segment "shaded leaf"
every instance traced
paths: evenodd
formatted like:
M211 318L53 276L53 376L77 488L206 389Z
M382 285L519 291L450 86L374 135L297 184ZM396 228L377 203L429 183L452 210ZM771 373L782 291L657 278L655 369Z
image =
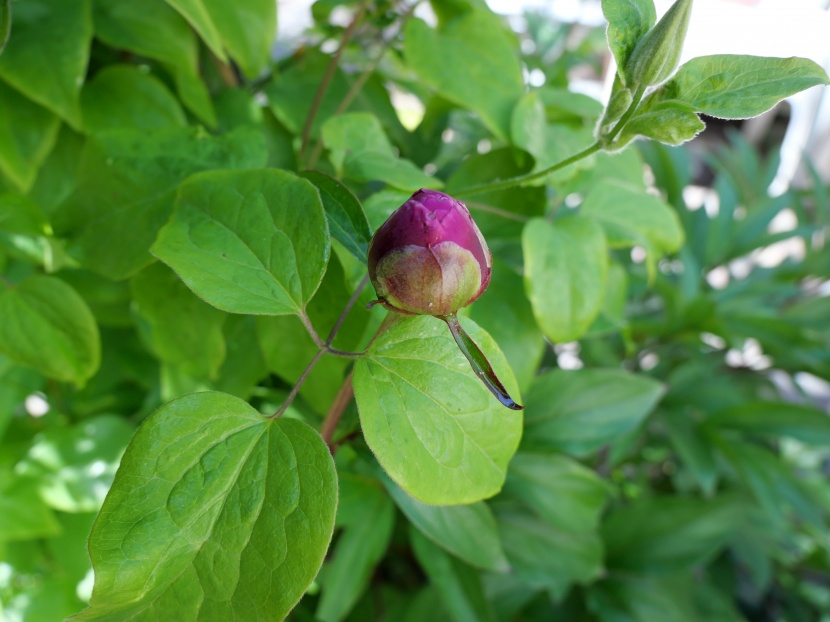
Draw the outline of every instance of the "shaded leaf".
M637 112L626 124L614 144L621 146L625 145L637 136L653 139L665 144L675 146L686 142L692 139L705 129L705 125L691 107L674 101L657 102L641 112Z
M98 73L84 86L81 96L84 129L88 132L95 133L110 129L128 128L151 129L186 126L186 119L175 97L171 94L160 80L136 67L127 65L111 65Z
M16 4L14 11L14 32L0 58L0 77L29 98L53 112L69 123L76 130L81 128L81 114L79 102L80 89L85 77L93 31L91 11L91 0L28 0Z
M33 276L0 293L0 316L4 320L0 325L0 350L16 362L33 367L48 377L83 385L97 370L100 362L100 338L95 320L85 301L67 284L55 277Z
M78 185L73 195L55 213L53 224L57 233L69 238L69 250L84 266L114 280L125 279L153 261L149 250L159 231L172 212L176 189L186 177L196 172L215 168L246 169L261 167L265 163L266 153L261 136L253 128L241 128L222 137L210 137L200 128L152 130L116 130L96 135L87 142L78 173Z
M16 91L0 81L0 170L19 191L28 191L34 182L39 167L45 160L56 141L60 125L59 118L46 109L27 99Z
M51 509L41 500L33 481L28 478L18 478L10 485L0 489L0 542L46 538L60 533L60 525Z
M43 212L38 205L26 197L15 195L0 195L0 230L24 235L37 236L46 235L52 230Z
M485 597L479 573L447 554L416 530L410 528L410 538L416 558L440 596L447 610L456 622L478 622L495 621L495 616L492 607Z
M645 419L663 394L663 386L651 378L613 369L586 369L572 371L556 370L538 376L527 395L525 430L522 446L531 449L553 449L580 456L590 453L619 437L636 429Z
M226 316L197 297L178 277L173 271L163 264L156 262L135 275L131 281L131 290L136 311L147 324L145 333L155 355L162 361L180 366L183 372L199 378L215 378L225 357L226 346L222 328Z
M574 216L551 223L542 219L532 219L525 227L522 239L525 268L525 288L538 324L547 337L555 342L576 340L585 333L598 315L602 304L607 270L606 242L601 227L592 220L581 216Z
M488 506L483 502L464 505L444 506L425 504L413 498L388 478L384 478L384 483L395 502L407 518L421 533L446 551L475 567L496 572L504 572L510 568L501 546L495 520Z
M772 438L783 436L794 438L804 443L822 446L830 445L830 415L815 407L785 402L764 401L766 402L746 402L738 406L716 412L706 420L706 427L712 429L729 429L742 431L754 435Z
M94 11L95 35L114 49L124 49L159 62L172 74L178 92L184 104L204 122L211 126L216 124L215 112L208 92L199 74L198 59L198 40L185 19L164 2L156 0L94 0Z
M450 21L438 32L419 19L412 19L407 23L404 35L404 53L407 63L427 85L435 89L444 98L460 106L473 110L496 136L504 140L510 135L510 120L513 108L523 94L523 81L515 44L505 26L487 9L470 11L458 18Z

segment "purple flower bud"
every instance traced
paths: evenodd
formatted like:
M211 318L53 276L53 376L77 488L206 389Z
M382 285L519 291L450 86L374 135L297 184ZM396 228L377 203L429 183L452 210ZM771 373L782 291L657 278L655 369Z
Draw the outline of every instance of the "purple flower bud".
M392 214L376 232L369 247L368 258L369 275L381 302L389 308L404 313L443 316L453 313L477 299L488 286L491 275L491 255L483 237L464 204L441 192L421 189Z

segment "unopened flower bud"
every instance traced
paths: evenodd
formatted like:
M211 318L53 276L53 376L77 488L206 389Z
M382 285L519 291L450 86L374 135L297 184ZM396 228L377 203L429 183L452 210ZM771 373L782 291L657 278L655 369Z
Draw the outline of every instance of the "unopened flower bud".
M369 247L368 258L369 275L381 302L388 308L404 313L446 316L471 303L481 295L489 284L491 273L491 255L483 237L464 204L441 192L422 189L413 194L376 232Z
M639 40L626 64L625 73L629 86L652 86L662 83L672 75L678 66L684 41L686 36L693 0L676 0L659 22Z

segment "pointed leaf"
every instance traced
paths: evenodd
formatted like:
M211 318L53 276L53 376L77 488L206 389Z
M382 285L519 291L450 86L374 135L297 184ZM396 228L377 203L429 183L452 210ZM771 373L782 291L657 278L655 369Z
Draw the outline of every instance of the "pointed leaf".
M355 365L354 388L365 438L383 468L408 494L425 503L449 505L474 502L494 495L502 486L508 461L516 450L521 432L521 412L505 409L474 375L466 359L462 356L443 322L435 318L423 316L405 319L377 338L369 350ZM468 329L512 395L519 395L514 378L497 346L485 332L468 320Z
M290 173L273 169L256 171L213 171L192 176L179 190L174 216L159 234L152 252L173 268L194 292L213 306L232 313L282 315L299 312L314 295L324 274L330 251L328 227L318 192L310 183Z
M319 434L300 421L291 419L267 420L240 399L220 393L195 393L164 405L146 420L131 441L90 537L90 550L95 571L95 585L89 607L74 620L148 620L168 618L173 610L176 618L191 620L283 620L316 576L333 532L337 495L336 475L331 457Z
M319 171L312 170L301 172L300 176L308 180L317 187L323 203L332 237L341 243L358 259L362 261L366 260L369 245L372 235L366 216L358 199L344 184L334 178Z
M698 111L717 118L736 119L754 117L768 110L784 98L814 86L830 83L826 72L813 61L802 58L778 58L723 54L694 58L683 65L673 79L658 91L657 98L665 100L678 100L691 106Z

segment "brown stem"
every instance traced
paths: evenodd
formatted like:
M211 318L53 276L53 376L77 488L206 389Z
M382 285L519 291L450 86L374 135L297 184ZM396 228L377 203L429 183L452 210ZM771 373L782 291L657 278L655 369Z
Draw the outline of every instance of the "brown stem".
M353 19L344 32L338 48L330 60L310 107L302 131L301 145L298 159L300 163L304 160L313 124L320 106L338 65L340 58L365 12L369 0L362 0Z
M394 35L383 41L380 52L376 55L365 69L354 82L335 111L334 116L338 116L344 112L357 96L365 83L376 69L394 40L403 30L406 23L421 0L416 0L401 16L398 30ZM308 160L306 168L313 168L317 162L323 150L323 143L321 139L318 139L312 152Z
M354 373L350 372L344 381L333 402L325 418L321 427L321 436L333 455L336 451L332 441L334 433L341 417L354 395L352 378Z

